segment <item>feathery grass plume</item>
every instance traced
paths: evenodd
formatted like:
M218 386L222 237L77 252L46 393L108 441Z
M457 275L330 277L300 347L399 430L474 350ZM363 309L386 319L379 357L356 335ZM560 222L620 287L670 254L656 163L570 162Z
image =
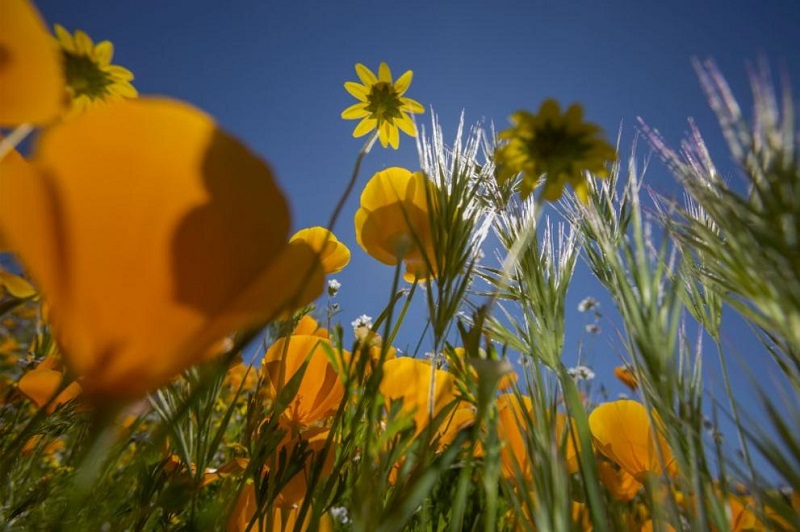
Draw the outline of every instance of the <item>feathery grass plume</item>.
M472 274L481 255L481 246L488 234L493 217L482 205L479 198L484 186L491 178L492 167L489 161L487 146L482 128L477 124L465 132L464 117L462 112L453 146L446 146L438 117L432 113L431 133L429 138L423 126L417 145L422 171L434 182L428 202L433 255L424 257L429 263L428 270L438 272L434 283L429 283L427 292L428 298L429 316L434 336L434 352L441 351L446 334L453 320L460 309L472 279Z
M596 194L591 194L588 206L573 200L568 201L566 212L571 222L580 228L587 262L591 270L611 294L623 320L623 341L648 409L657 410L664 421L662 427L676 457L679 469L695 476L691 485L696 490L704 490L702 479L711 477L702 442L703 428L702 402L701 353L692 354L682 346L680 330L683 310L681 295L682 285L673 281L678 258L677 249L670 250L666 238L659 244L655 239L652 224L646 217L641 198L642 176L636 158L635 142L627 166L627 181L619 194L617 187L621 174L620 165L615 166L608 181L598 185ZM676 503L668 498L664 509L674 518L677 514ZM662 478L667 485L685 481ZM701 512L697 523L705 522Z
M753 124L747 123L727 83L712 61L694 64L705 92L719 120L730 150L738 164L738 182L723 179L712 161L700 132L692 122L690 137L682 142L680 152L669 148L658 132L645 126L649 139L689 195L685 207L670 205L674 215L662 222L683 249L685 254L683 280L694 314L706 328L716 343L730 408L744 458L744 469L737 460L725 459L733 473L748 478L761 513L775 504L763 496L765 483L754 467L750 448L756 449L790 484L800 479L799 441L784 419L798 414L792 400L779 402L780 395L795 396L800 387L800 241L800 173L793 104L788 87L784 86L782 97L776 95L766 63L749 73L754 100ZM764 422L744 419L728 374L726 358L719 336L719 311L722 300L757 329L759 338L787 383L776 381L769 393L754 383L774 433L770 435L762 429Z
M692 137L683 143L681 153L668 148L658 132L646 129L651 142L668 164L678 180L701 209L702 217L693 216L692 210L684 211L671 229L678 241L698 252L704 259L693 270L728 303L747 319L770 333L779 349L776 361L796 384L800 387L800 169L793 104L787 87L779 105L766 67L749 75L755 99L753 125L748 125L726 82L712 61L695 65L712 107L717 115L732 154L738 163L742 182L738 186L726 183L715 168L697 129L692 124Z

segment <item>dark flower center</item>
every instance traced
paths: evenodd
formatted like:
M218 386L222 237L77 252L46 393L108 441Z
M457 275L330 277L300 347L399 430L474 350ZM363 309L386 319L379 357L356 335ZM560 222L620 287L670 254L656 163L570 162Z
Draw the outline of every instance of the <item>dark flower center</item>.
M75 97L85 95L92 99L101 98L108 94L107 87L111 84L111 80L106 72L104 72L89 56L73 54L65 51L63 53L63 62L67 84L72 90Z
M368 103L366 110L380 123L387 121L391 122L395 118L403 117L400 109L401 104L400 99L393 85L382 81L372 85L368 98Z

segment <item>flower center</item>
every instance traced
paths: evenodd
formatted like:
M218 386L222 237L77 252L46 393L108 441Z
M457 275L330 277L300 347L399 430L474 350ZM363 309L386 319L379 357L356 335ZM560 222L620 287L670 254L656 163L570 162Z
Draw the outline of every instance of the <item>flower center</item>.
M111 84L111 80L106 72L101 69L91 58L85 55L78 55L63 51L63 59L66 79L68 87L71 89L74 97L85 95L92 99L102 98L108 94L107 87Z
M391 122L393 118L400 118L402 115L400 109L401 104L400 99L392 84L381 81L372 85L368 98L368 103L366 110L377 120L379 124L385 121Z
M551 165L558 167L568 166L572 162L582 160L583 156L590 147L587 143L583 142L582 138L568 132L566 127L546 123L543 127L536 130L534 138L527 143L532 158L542 161L546 161Z

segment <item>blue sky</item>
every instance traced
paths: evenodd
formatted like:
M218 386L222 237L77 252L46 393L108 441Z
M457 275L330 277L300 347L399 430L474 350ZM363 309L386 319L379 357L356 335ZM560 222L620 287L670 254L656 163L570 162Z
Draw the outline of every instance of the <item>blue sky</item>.
M452 138L462 109L468 124L481 120L506 128L508 115L521 108L536 110L544 98L555 97L565 105L582 102L588 119L602 125L612 142L622 127L621 156L626 157L640 115L676 146L687 129L687 117L694 117L705 135L719 167L735 180L737 175L691 66L691 58L713 58L726 75L741 103L751 100L744 65L765 56L776 72L787 72L794 87L800 87L800 3L788 0L666 1L503 1L351 2L265 2L44 0L37 4L49 24L60 23L70 30L83 29L97 41L107 39L116 45L115 63L131 68L140 94L177 97L203 109L270 163L293 208L293 228L325 224L349 176L361 141L350 136L355 122L342 120L339 113L353 102L342 83L355 79L354 64L360 61L374 70L385 60L397 76L411 68L415 77L408 94L439 114L446 138ZM337 276L343 286L339 301L343 308L340 320L346 325L359 314L378 315L387 297L393 270L372 260L355 243L352 220L361 188L372 173L388 166L418 166L414 140L403 136L399 151L375 149L365 161L359 182L334 232L353 252L352 264ZM589 294L602 301L606 315L611 315L609 304L585 267L580 265L570 295L568 348L576 348L587 319L575 310L578 301ZM611 372L620 349L611 322L587 345L599 379L617 390ZM727 323L726 339L733 352L753 364L765 354L735 318ZM679 195L673 181L661 164L654 160L645 183L666 196ZM415 343L424 317L421 313L408 321L402 336L406 343ZM711 375L712 386L721 393L720 379ZM737 374L735 383L746 383L747 374ZM430 123L429 111L417 123Z

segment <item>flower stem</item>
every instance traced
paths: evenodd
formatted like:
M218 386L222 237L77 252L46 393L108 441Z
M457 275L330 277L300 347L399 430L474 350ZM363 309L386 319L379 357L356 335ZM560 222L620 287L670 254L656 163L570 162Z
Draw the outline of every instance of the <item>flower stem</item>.
M12 131L7 137L0 139L0 160L1 160L30 134L33 130L33 126L30 124L22 124Z
M330 218L326 228L331 232L342 210L347 199L355 186L360 169L361 164L364 158L371 150L380 133L376 130L370 137L359 152L357 156L353 172L344 192L338 201L336 206Z

